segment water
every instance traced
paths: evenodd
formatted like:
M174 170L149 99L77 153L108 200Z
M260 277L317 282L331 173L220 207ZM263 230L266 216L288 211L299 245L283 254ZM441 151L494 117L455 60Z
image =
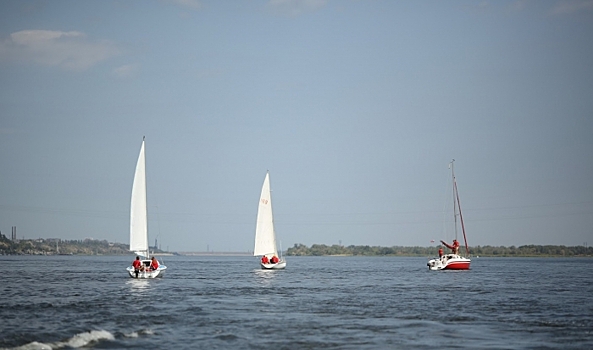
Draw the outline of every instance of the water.
M0 282L0 348L37 349L75 348L116 349L126 348L151 349L265 349L333 348L338 349L449 349L593 349L593 259L579 258L473 258L471 271L427 271L425 258L369 257L288 257L287 270L262 272L255 257L172 257L164 259L168 269L163 279L137 280L129 278L125 269L134 257L107 256L0 256L2 271Z

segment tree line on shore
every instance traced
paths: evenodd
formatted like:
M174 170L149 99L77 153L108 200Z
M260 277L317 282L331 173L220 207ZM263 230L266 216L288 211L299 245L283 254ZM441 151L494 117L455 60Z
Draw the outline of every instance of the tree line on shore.
M0 255L94 255L130 255L129 244L119 243L113 243L106 240L87 239L81 240L43 239L20 239L16 241L12 241L2 234L0 234ZM161 250L150 247L151 251L160 252Z
M287 249L286 255L293 256L320 256L341 255L364 256L434 256L438 255L438 247L424 247L416 246L412 247L398 246L389 247L373 246L353 246L314 244L310 247L300 244L295 244L294 246ZM579 246L547 245L525 245L517 247L513 246L508 247L502 246L469 246L470 256L498 257L578 257L593 256L593 247ZM465 247L461 246L459 252L465 256ZM450 251L445 248L445 252Z
M55 255L59 254L76 255L129 255L129 245L122 243L114 243L103 240L88 239L82 240L41 239L23 239L15 241L10 240L4 235L0 233L0 255L18 255L22 254L37 255ZM415 246L411 247L399 246L387 247L362 245L356 246L351 246L315 244L309 247L302 244L297 244L287 249L286 255L293 256L323 256L340 255L363 256L415 256L422 257L437 256L439 247L425 247ZM547 245L524 245L518 247L512 246L508 247L502 246L469 246L470 256L496 257L578 257L593 256L593 247L579 246ZM151 251L161 253L164 252L151 246ZM461 246L459 251L465 253L465 247Z

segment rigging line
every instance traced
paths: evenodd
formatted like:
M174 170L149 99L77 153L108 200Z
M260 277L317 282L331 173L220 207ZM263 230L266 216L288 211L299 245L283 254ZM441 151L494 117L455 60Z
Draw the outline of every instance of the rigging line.
M455 191L457 199L457 204L458 204L460 220L462 228L466 250L466 254L469 255L469 250L467 242L466 234L464 224L461 208L460 203L459 195L456 182L454 182Z

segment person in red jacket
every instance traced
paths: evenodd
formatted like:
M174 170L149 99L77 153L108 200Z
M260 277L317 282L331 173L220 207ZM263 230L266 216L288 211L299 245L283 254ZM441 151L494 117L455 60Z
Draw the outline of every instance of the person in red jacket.
M268 264L269 262L269 261L268 257L264 255L261 260L262 263L264 264Z
M271 258L271 263L276 264L279 262L279 261L278 257L274 256Z
M451 249L452 253L457 254L458 254L460 244L459 243L456 239L454 239L452 245L450 245L445 242L441 240L441 244L442 242L444 245L450 249Z
M153 255L150 266L151 271L154 271L158 269L159 265L157 260Z
M439 258L441 258L443 255L444 254L443 251L442 247L439 247L438 254L439 254Z
M140 271L142 270L142 264L138 255L134 261L133 260L132 266L134 269L135 275L137 279L139 272Z

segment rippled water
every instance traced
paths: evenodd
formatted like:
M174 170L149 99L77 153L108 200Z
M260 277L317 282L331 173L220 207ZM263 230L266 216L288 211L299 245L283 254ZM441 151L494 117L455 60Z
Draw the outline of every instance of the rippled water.
M115 349L120 348L185 349L199 348L268 349L303 348L400 349L455 348L480 349L593 349L593 259L473 258L471 271L428 271L425 258L367 257L288 257L288 269L279 271L261 271L254 257L172 257L164 259L168 269L164 279L146 280L129 279L125 269L134 257L106 256L0 256L2 275L0 282L0 348L39 349L90 347Z

